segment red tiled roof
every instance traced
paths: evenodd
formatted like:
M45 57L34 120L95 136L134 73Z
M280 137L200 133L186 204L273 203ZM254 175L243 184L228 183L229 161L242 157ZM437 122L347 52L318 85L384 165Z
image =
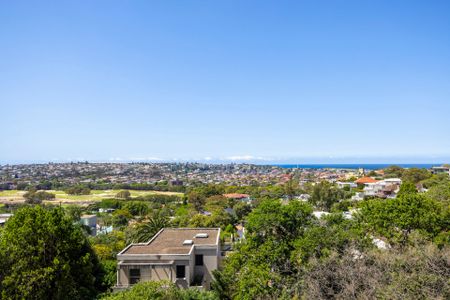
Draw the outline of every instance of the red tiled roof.
M376 180L370 177L362 177L355 181L355 183L359 184L372 183L378 182L378 180Z

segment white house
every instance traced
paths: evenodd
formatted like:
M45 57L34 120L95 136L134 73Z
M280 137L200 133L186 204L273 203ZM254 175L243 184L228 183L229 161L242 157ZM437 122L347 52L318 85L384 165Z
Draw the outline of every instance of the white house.
M357 184L353 182L345 182L337 181L336 183L338 187L342 189L342 188L349 187L350 189L352 188L356 188L357 186Z
M402 183L401 179L397 178L390 178L379 181L375 182L364 183L364 196L374 196L384 198L394 198L398 192L401 184Z

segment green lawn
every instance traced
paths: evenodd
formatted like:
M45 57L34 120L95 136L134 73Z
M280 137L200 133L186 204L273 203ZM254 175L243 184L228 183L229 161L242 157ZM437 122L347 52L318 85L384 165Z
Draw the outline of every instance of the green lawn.
M110 198L114 198L115 196L120 190L92 190L90 195L69 195L63 191L59 190L49 190L48 192L55 193L56 199L63 200L86 201L99 201L103 199ZM142 191L130 190L131 196L133 198L140 196L156 194L175 195L182 196L182 193L165 192L153 191ZM0 191L0 197L9 198L21 198L25 191L11 190L9 191Z
M12 190L7 190L5 191L0 191L0 197L20 197L25 193L24 191Z

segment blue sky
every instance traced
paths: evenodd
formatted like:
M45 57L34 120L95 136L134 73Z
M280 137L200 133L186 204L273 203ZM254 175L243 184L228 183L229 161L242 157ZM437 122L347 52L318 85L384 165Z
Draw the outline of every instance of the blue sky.
M371 162L442 162L450 158L450 1L123 1L0 1L0 163L78 160L105 161L136 160L218 160L239 161L352 162L356 160Z

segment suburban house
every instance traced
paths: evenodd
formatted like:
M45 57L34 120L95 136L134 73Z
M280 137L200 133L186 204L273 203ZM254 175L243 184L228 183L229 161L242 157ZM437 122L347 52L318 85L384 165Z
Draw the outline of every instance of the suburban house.
M117 282L116 289L127 288L140 281L154 281L167 280L173 282L179 287L186 288L192 286L201 286L208 290L213 277L212 272L218 268L220 257L220 228L163 228L152 238L146 243L131 244L128 246L117 255L118 264L117 271Z
M227 194L223 194L223 196L229 199L232 199L237 200L248 203L251 203L251 199L250 195L246 194L234 193L231 193Z
M337 181L336 183L338 187L342 189L346 187L350 188L350 189L358 187L356 186L358 185L354 182L345 182Z
M371 177L363 177L358 179L354 182L358 185L364 185L368 183L375 183L379 181L375 179L374 179Z
M395 198L399 190L402 180L398 178L390 178L382 180L375 182L370 183L365 183L364 188L364 196L374 196L382 198Z
M450 167L444 166L435 166L431 168L431 172L434 174L446 174L450 176Z

